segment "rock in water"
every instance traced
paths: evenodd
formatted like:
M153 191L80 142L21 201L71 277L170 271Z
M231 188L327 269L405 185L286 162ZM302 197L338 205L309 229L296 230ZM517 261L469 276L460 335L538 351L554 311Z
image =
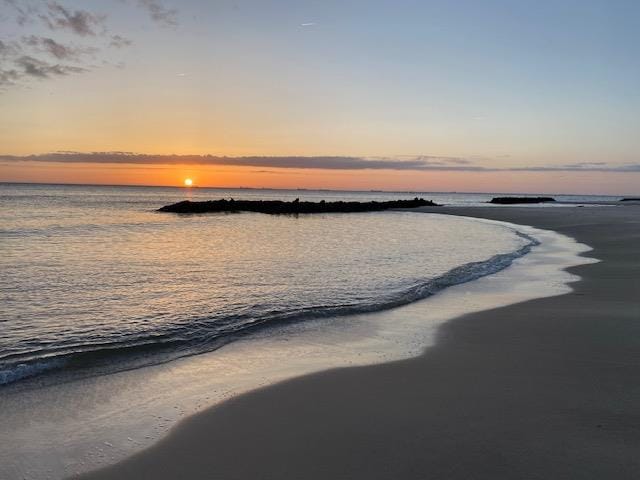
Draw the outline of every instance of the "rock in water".
M555 199L551 197L495 197L487 203L498 204L530 204L551 202L555 202Z

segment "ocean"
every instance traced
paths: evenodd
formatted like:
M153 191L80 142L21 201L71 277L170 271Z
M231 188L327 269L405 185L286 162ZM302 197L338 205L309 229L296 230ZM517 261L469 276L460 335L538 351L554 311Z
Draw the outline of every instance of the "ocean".
M241 335L282 322L379 310L426 297L447 286L481 276L505 265L509 260L525 253L532 242L508 229L459 219L397 212L287 216L271 216L253 213L182 216L155 212L160 206L187 198L333 199L367 200L410 196L384 193L227 190L40 185L3 185L1 195L3 208L0 235L2 246L0 289L3 307L0 313L0 385L47 374L87 375L146 365L215 349Z
M504 223L403 211L273 216L253 213L182 215L156 212L160 206L186 199L387 200L420 196L446 205L481 205L495 194L361 192L0 184L0 260L0 407L7 414L0 458L0 476L8 478L56 478L114 460L151 443L181 417L248 389L317 369L395 359L421 351L427 343L425 331L459 312L491 306L483 299L501 282L498 304L535 296L533 283L555 286L548 295L562 291L567 281L554 261L547 271L542 260L532 260L525 269L528 287L520 292L508 266L535 257L527 253L547 247L546 258L567 256L554 235ZM614 197L565 197L567 204L615 201Z

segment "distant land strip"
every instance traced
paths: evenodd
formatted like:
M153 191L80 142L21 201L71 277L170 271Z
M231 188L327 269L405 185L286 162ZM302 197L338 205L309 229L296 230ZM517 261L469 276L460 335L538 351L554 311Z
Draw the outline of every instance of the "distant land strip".
M364 202L348 201L341 201L327 202L323 200L319 202L299 201L299 199L292 201L283 201L277 200L261 201L225 199L208 201L191 201L187 200L161 207L158 211L162 212L181 213L185 214L192 213L227 212L255 212L269 214L295 214L318 213L339 213L381 211L396 208L413 208L427 206L441 206L434 202L417 197L411 200L377 201Z

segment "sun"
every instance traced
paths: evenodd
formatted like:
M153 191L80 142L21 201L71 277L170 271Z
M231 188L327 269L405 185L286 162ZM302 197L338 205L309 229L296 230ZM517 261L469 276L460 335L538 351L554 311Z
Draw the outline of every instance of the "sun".
M184 185L187 187L191 187L193 184L193 180L191 178L188 178L184 179Z

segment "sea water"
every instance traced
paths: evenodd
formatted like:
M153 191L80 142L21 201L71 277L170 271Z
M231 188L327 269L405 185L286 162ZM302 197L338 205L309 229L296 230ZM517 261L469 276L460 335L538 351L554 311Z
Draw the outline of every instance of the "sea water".
M538 246L541 233L499 223L409 212L277 216L246 214L173 215L154 211L164 204L188 198L282 198L371 200L388 198L389 194L377 193L158 189L137 187L3 185L0 239L2 247L0 289L3 306L0 317L0 404L7 420L0 431L2 478L54 478L110 462L150 443L181 417L234 394L295 375L335 366L372 363L416 354L428 344L429 329L456 312L456 304L469 310L485 304L459 289L471 281L500 271ZM502 289L506 304L524 295L508 282ZM458 300L443 302L442 298L412 303L446 290ZM558 293L566 283L565 277L552 290ZM471 282L481 289L491 283Z
M445 287L490 273L513 257L522 255L534 242L503 227L447 217L432 217L403 212L275 216L253 213L234 214L180 215L155 212L158 207L175 200L176 193L144 188L34 186L5 186L2 191L0 292L3 307L0 316L0 386L37 376L39 383L56 375L90 375L162 362L182 356L213 350L242 335L283 322L380 310L428 296ZM237 191L238 198L250 196ZM182 189L177 196L190 194Z

